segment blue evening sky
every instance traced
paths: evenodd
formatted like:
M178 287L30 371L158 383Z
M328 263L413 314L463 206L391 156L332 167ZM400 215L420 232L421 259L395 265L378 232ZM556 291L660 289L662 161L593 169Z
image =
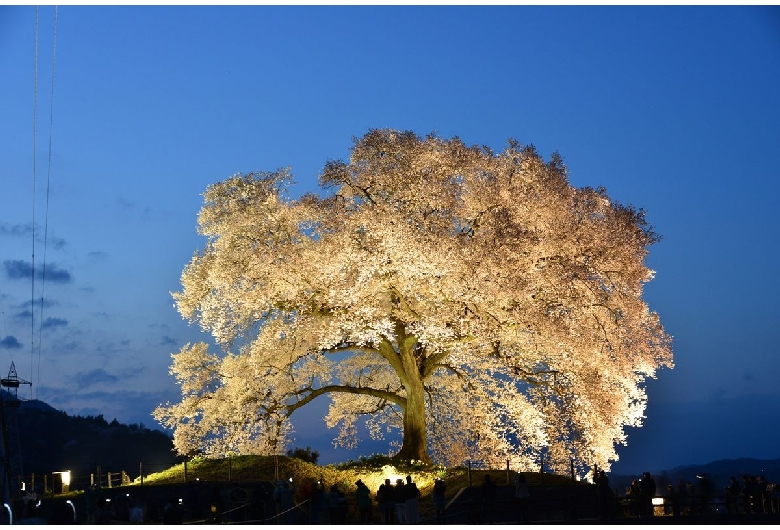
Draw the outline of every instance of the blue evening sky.
M501 149L509 137L535 146L546 159L557 150L563 157L575 186L604 186L613 199L640 207L664 239L652 247L648 264L658 272L644 295L674 338L676 368L662 371L648 385L650 401L645 428L632 429L613 471L626 474L735 457L779 458L780 288L776 203L780 189L780 6L232 6L59 6L55 42L54 6L38 7L37 86L36 82L36 7L21 5L0 7L0 376L14 362L19 376L33 385L20 388L20 397L40 399L69 414L94 415L157 427L149 412L162 401L177 399L180 391L168 374L170 355L187 342L208 338L182 320L171 303L182 269L204 242L196 233L196 218L206 186L236 173L291 166L298 183L293 192L316 191L316 177L327 160L347 157L352 137L383 127L442 135ZM323 464L375 451L370 443L351 453L331 451L328 434L315 409L300 426L295 446L317 448Z

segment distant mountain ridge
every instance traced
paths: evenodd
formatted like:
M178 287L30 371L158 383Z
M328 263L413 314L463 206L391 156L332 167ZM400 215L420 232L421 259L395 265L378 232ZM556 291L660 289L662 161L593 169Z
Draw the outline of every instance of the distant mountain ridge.
M770 482L780 483L780 459L767 460L748 458L740 458L738 459L723 459L699 465L685 465L666 470L651 472L660 493L666 486L671 484L676 488L681 480L697 484L699 477L706 475L713 482L716 493L721 494L733 475L741 484L743 475L758 476L763 476ZM621 494L636 476L616 475L609 474L610 485Z

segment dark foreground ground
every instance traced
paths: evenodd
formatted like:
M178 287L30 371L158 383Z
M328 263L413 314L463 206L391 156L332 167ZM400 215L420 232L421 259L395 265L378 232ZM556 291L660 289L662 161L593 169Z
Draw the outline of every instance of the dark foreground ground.
M637 515L642 508L624 498L599 496L594 488L580 486L539 486L531 488L531 498L523 511L514 497L514 487L504 485L498 487L494 498L486 503L480 487L467 487L457 493L448 503L443 520L437 519L431 498L425 497L419 500L421 524L528 524L541 525L618 524L622 525L643 524L705 525L710 524L750 525L757 524L780 525L780 514L776 504L767 506L766 510L775 513L729 513L723 498L715 498L706 506L676 504L676 510L664 499L668 504L655 506L653 514ZM105 524L166 524L166 505L178 515L174 518L183 524L383 524L375 503L369 522L361 522L352 501L341 511L331 511L325 506L316 507L306 500L281 513L270 494L270 483L258 484L224 484L204 485L197 490L184 486L125 487L103 490L107 499ZM7 508L0 518L4 524L92 524L96 513L88 514L87 499L83 496L69 498L56 496L42 498L35 517L30 517L20 506L13 510L13 521L9 521ZM143 521L133 521L131 513L138 508L143 515ZM734 510L745 511L745 504L740 502ZM393 517L392 524L398 524L397 518Z

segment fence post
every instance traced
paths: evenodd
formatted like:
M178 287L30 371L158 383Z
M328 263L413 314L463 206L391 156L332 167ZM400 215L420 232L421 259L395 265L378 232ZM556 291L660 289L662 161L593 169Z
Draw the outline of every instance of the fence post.
M111 472L107 472L107 487L110 488L112 487L112 474Z
M188 470L188 463L186 459L184 462L184 482L187 483L188 481L188 476L187 478Z
M44 493L45 495L48 491L48 475L44 475Z
M470 488L472 485L471 465L471 461L469 459L468 464L468 484Z
M510 484L510 460L511 459L507 458L506 469L506 478L507 484Z
M143 463L141 462L139 462L139 469L140 485L143 486Z
M98 463L97 468L97 482L98 488L101 488L102 486L102 470L100 465Z

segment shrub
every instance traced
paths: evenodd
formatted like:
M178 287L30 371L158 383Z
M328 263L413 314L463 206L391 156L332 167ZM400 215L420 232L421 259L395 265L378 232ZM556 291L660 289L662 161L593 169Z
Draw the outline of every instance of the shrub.
M319 452L313 450L308 445L305 449L299 448L292 449L287 451L287 456L292 458L296 458L312 464L317 465L318 460L319 456Z

